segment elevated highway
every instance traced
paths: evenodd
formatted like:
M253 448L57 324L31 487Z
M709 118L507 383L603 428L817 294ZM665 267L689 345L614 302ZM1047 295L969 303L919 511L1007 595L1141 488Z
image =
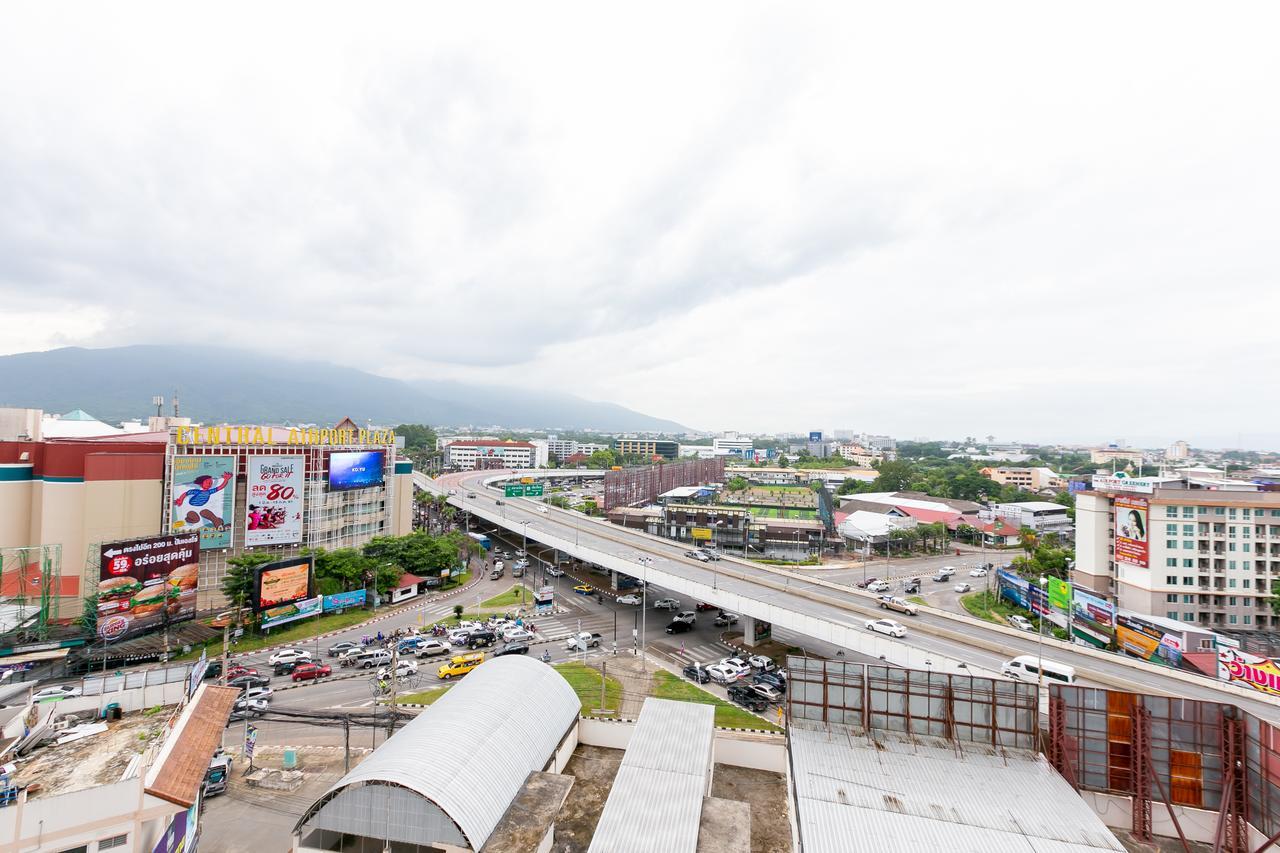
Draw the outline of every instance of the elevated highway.
M987 676L999 675L1002 662L1021 654L1037 655L1038 636L963 615L923 607L915 618L889 614L908 627L908 635L902 641L866 631L865 620L885 616L874 595L789 570L728 557L710 564L684 557L689 546L527 500L503 497L502 490L489 485L516 476L516 471L484 471L447 475L435 480L415 473L415 484L430 492L447 495L449 503L485 521L589 563L627 574L689 597L895 664L916 669ZM1234 703L1263 718L1280 722L1280 701L1243 687L1044 637L1043 657L1073 666L1082 682L1125 690ZM601 477L604 471L518 471L518 476L549 477Z

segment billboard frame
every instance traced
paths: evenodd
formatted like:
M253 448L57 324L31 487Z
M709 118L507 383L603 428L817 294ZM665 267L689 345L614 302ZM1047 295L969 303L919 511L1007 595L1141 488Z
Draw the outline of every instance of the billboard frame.
M256 614L266 610L285 606L314 597L315 593L314 558L311 554L289 558L260 566L255 570L250 599L251 610ZM296 567L303 564L307 565L307 584L305 593L286 600L271 603L264 606L262 602L261 590L265 575L270 572L280 571Z

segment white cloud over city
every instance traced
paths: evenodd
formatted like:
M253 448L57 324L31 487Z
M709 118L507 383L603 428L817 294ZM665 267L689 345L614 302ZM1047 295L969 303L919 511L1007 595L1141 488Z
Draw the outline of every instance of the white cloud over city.
M8 328L0 352L139 343L217 344L323 359L384 374L549 388L618 403L700 428L774 430L843 427L908 436L986 435L1033 440L1193 440L1280 446L1276 369L1280 119L1274 106L1280 59L1271 40L1280 16L1270 5L1085 4L1046 10L1022 4L656 4L609 8L594 4L328 6L304 3L194 7L29 4L0 11L0 299Z

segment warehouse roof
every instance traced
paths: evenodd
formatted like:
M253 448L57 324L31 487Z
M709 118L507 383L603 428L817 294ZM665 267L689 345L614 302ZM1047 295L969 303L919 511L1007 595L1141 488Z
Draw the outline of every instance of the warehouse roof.
M796 815L804 850L819 853L862 849L886 853L928 850L970 850L1051 853L1092 853L1125 849L1089 806L1047 762L1035 752L886 732L869 736L849 726L794 719L789 729L795 786Z
M697 703L650 698L645 701L594 834L588 853L694 853L697 846L703 799L709 792L714 732L714 706Z
M294 830L301 834L313 828L353 835L423 845L441 841L480 850L532 772L543 770L578 716L582 703L560 673L538 661L514 655L494 658L479 666L335 784L303 813Z

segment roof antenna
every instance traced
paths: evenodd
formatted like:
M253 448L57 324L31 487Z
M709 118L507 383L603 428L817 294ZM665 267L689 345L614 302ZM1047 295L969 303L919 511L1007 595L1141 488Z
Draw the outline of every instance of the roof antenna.
M176 388L172 397L173 409L173 415L175 419L179 417L179 401L178 392Z

